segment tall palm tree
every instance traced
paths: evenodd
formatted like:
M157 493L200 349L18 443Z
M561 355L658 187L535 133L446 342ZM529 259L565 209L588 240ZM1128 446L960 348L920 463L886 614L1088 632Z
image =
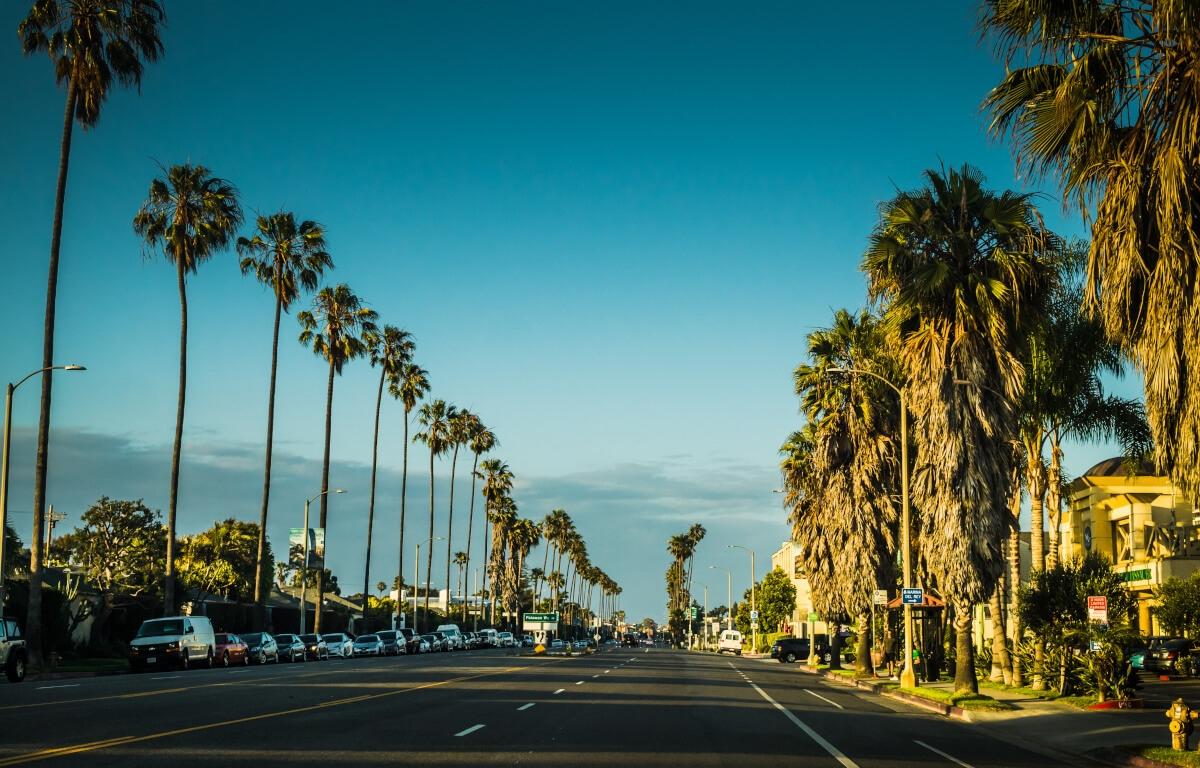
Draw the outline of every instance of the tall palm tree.
M147 198L133 219L133 228L145 241L147 253L161 245L165 258L175 266L181 316L179 373L176 418L170 481L164 592L164 609L167 616L175 613L175 529L180 459L186 396L188 312L186 290L186 275L197 271L199 265L229 244L242 220L236 189L226 180L213 176L205 166L185 164L173 166L151 182Z
M429 448L429 536L430 540L427 556L426 581L426 591L424 609L426 621L429 615L429 594L432 587L431 578L434 526L435 498L434 471L434 459L444 454L450 447L449 419L453 417L458 410L441 399L422 405L418 415L418 420L424 430L414 436L414 442L422 442Z
M327 522L332 414L335 375L340 375L346 363L369 352L362 336L376 332L377 313L365 306L360 298L345 283L321 289L314 298L311 311L299 312L297 318L302 329L298 341L329 363L319 519L319 526L326 531L326 557L328 557L328 539ZM326 568L319 568L316 574L316 589L317 593L313 631L320 633Z
M457 568L458 573L457 588L457 593L463 596L464 605L467 602L465 593L463 591L464 576L468 561L466 553L462 551L454 553L453 559L453 563Z
M489 567L492 572L493 590L500 592L500 602L502 606L509 606L512 589L512 579L511 571L514 566L513 558L509 556L514 524L517 519L518 507L511 497L506 494L494 499L488 506L489 520L492 524L492 559ZM491 619L494 623L494 606Z
M412 362L401 365L395 379L389 383L389 394L402 402L404 410L402 476L399 535L399 544L397 588L399 598L403 582L405 541L408 457L410 416L417 403L428 393L429 387L428 372ZM398 619L403 616L402 606L403 600L397 599L397 613ZM414 597L414 624L416 622ZM414 596L417 585L413 583Z
M364 333L363 339L368 350L371 366L381 369L377 392L372 449L372 462L364 570L364 584L363 595L365 615L370 574L376 485L380 414L385 381L395 381L403 366L410 363L415 346L410 333L391 325L385 325L382 330Z
M884 321L893 337L907 379L911 406L920 423L911 499L923 518L918 545L928 572L953 604L957 637L955 690L977 691L970 628L971 605L988 598L1003 566L997 546L1008 524L1007 506L1014 434L1013 413L1023 382L1020 350L1052 280L1051 257L1061 246L1057 237L1044 228L1029 195L985 190L980 171L966 165L959 170L925 172L926 187L901 193L884 205L863 262L872 298L884 305Z
M482 593L488 596L488 583L489 575L492 569L488 551L488 543L491 536L491 508L511 491L513 483L513 475L506 464L498 459L489 459L480 464L480 474L484 482L481 493L484 498L484 510L485 520L489 523L485 528L484 552L483 557L485 565Z
M451 467L446 544L446 583L449 591L449 576L452 559L451 554L451 548L453 533L453 510L455 491L457 458L459 449L469 441L472 427L477 420L476 416L466 409L457 409L450 405L452 412L447 416L449 449L451 456ZM449 616L449 605L447 605L447 616Z
M469 440L468 444L473 454L473 463L471 473L471 485L466 552L469 567L471 549L473 534L473 523L476 489L479 461L481 454L491 451L497 444L496 435L486 427L478 417L472 414L472 419L468 427L469 433ZM467 605L464 601L462 619L465 623L467 616Z
M156 62L163 50L159 31L166 17L158 0L34 0L30 11L17 27L24 55L47 53L53 65L57 84L67 86L60 147L48 266L47 288L43 330L43 369L54 365L54 351L57 285L64 206L74 122L87 129L95 126L114 79L122 85L140 87L145 62ZM41 566L43 554L45 495L53 375L49 372L42 375L35 465L30 577L26 628L31 663L35 669L41 666Z
M512 531L510 537L510 543L515 563L511 593L513 618L516 626L521 626L520 607L521 583L523 579L525 559L532 548L540 542L541 538L540 528L535 522L525 519L518 519L512 525Z
M254 598L257 607L256 620L262 627L265 619L265 600L270 577L265 564L266 533L272 470L273 436L279 333L282 313L287 312L303 291L310 292L316 289L324 272L333 269L333 261L325 249L325 234L322 225L307 219L298 224L291 212L281 212L256 218L256 233L251 238L239 237L236 248L241 256L240 267L243 274L253 274L259 282L271 289L275 303L268 401L264 478L257 547Z
M1194 501L1200 489L1200 399L1185 372L1200 369L1200 300L1195 289L1200 273L1194 254L1200 223L1193 212L1200 208L1198 134L1200 93L1194 86L1195 53L1200 40L1193 2L1114 3L1032 3L985 0L981 24L1006 60L1006 76L988 95L983 106L991 113L993 134L1010 138L1022 170L1034 176L1052 175L1076 205L1090 214L1091 240L1088 254L1086 303L1109 338L1118 342L1144 374L1146 410L1160 470L1170 474ZM1013 58L1029 64L1011 68Z

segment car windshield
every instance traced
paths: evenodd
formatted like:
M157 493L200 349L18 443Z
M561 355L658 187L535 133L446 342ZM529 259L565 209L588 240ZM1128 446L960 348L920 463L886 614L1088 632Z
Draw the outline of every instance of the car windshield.
M376 642L380 639L375 635L364 635L358 637L355 642L362 643L369 643Z
M300 638L303 642L311 644L317 643L318 639L316 635L310 634L302 635L301 634Z
M215 642L218 644L226 644L230 642L228 634L224 633L219 633L215 635Z
M262 642L263 633L249 633L243 636L243 640L247 643L251 644L258 643Z
M183 621L179 619L163 619L144 622L137 633L137 637L141 637L165 635L178 635L183 634Z
M292 643L292 636L287 634L282 634L274 636L277 643Z
M1179 650L1188 647L1191 641L1183 639L1178 640L1172 640L1164 643L1162 647L1168 650Z

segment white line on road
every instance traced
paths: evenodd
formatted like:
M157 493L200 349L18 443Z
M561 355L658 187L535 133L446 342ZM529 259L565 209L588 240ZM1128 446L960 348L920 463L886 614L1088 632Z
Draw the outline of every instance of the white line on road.
M524 711L529 709L535 706L535 703L527 703L522 706L517 708L517 711Z
M611 669L607 670L604 670L603 674L608 674L611 670Z
M594 679L599 677L599 674L595 674L597 675L593 675L592 678Z
M149 679L156 680L164 680L177 679L181 677L181 675L173 675L171 676L162 676L152 677Z
M468 735L485 727L485 724L476 724L455 734L456 737L462 737Z
M56 685L40 686L36 688L38 690L57 689L64 688L77 687L81 684L59 684L61 685Z
M561 694L566 689L561 688L555 691L554 690L554 695Z
M581 680L576 682L575 685L580 685L584 684L585 681Z
M934 747L920 740L914 740L915 743L939 755L964 768L973 768L973 766L954 757L941 750Z
M777 702L758 686L751 684L754 689L767 701L784 714L787 718L840 763L845 768L861 768L857 764L797 717L789 710Z
M805 689L808 693L840 709L844 709L844 707L836 702L829 699L816 692L811 689Z

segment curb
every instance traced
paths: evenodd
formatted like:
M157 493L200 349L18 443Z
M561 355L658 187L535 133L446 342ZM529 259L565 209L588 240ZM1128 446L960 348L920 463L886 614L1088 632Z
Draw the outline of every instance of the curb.
M1135 755L1116 748L1099 748L1085 753L1086 756L1113 766L1118 766L1122 768L1178 768L1177 765Z
M975 723L968 711L956 706L935 701L919 696L899 691L886 690L882 684L863 679L852 679L826 671L821 672L807 666L801 666L802 670L843 686L864 690L876 695L898 701L950 718L970 723Z

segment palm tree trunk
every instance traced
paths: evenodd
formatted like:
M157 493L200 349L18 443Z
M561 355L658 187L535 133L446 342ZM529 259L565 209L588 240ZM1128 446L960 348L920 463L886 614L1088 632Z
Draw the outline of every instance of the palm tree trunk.
M872 612L868 611L860 614L858 622L859 627L855 658L855 671L857 676L866 677L873 676L874 672L870 651L871 645Z
M277 297L274 319L273 338L269 388L264 476L264 481L258 533L255 576L254 597L256 608L254 620L258 629L266 627L265 605L266 589L269 577L266 571L265 555L266 541L266 530L268 515L272 465L274 408L275 403L279 332L281 319L282 301ZM278 265L275 274L278 276Z
M429 468L430 477L429 490L430 507L429 512L429 543L427 555L426 584L426 593L424 603L424 616L427 623L429 618L429 594L431 587L431 578L432 558L434 543L434 509L435 499L434 476L434 451L430 445Z
M447 597L446 616L449 617L451 597L450 592L450 573L452 557L452 539L453 511L457 454L460 447L456 441L452 454L452 463L450 483L446 547L446 557L445 580L448 593Z
M1009 575L1008 579L1009 595L1009 628L1013 651L1010 658L1011 666L1011 685L1018 687L1024 686L1024 677L1017 651L1022 639L1022 629L1019 611L1020 559L1020 544L1018 531L1014 529L1010 534L1008 540L1008 555ZM1020 495L1017 494L1013 507L1014 518L1020 514Z
M324 581L325 565L328 560L328 532L326 528L327 520L331 439L332 411L334 388L335 367L331 359L329 369L327 388L327 400L323 462L319 516L319 527L325 531L325 546L321 564L316 573L316 587L317 597L314 612L313 633L320 633L321 627L323 600L325 585Z
M30 666L36 670L42 667L41 639L42 619L42 571L46 479L48 462L48 442L52 394L52 372L44 372L41 377L41 387L33 501L33 531L30 546L31 555L27 617L25 627ZM47 288L43 332L43 347L42 368L48 368L54 364L54 346L57 284L64 204L77 95L76 80L72 76L68 82L64 113L48 268Z
M489 573L491 569L491 563L489 559L489 544L491 532L491 524L488 518L488 503L485 498L484 514L485 518L484 523L483 552L484 568L481 593L481 603L480 608L481 616L484 615L485 609L490 601L487 599L488 593L488 587ZM487 615L490 619L490 611Z
M184 262L182 254L177 254L176 260L178 289L180 301L181 319L179 373L176 420L171 468L167 530L164 594L164 616L175 615L175 541L178 488L181 448L185 411L187 360L187 333L188 319Z
M1058 429L1053 429L1051 435L1050 460L1047 481L1047 500L1049 527L1049 533L1048 552L1046 560L1046 567L1053 567L1058 563L1059 557L1060 533L1059 528L1061 520L1062 504L1062 454Z
M1045 567L1044 556L1044 507L1045 485L1045 470L1041 463L1040 453L1027 452L1027 471L1026 486L1029 492L1031 503L1031 524L1030 537L1031 559L1031 569L1035 571L1041 570Z
M409 437L409 411L406 407L404 414L402 474L402 483L400 517L399 546L397 587L397 617L403 616L403 591L402 587L404 574L405 530L407 479L407 468ZM414 591L414 630L416 626L415 595L416 584L411 586Z
M538 579L536 591L534 598L536 604L541 599L540 596L542 583L545 582L548 573L546 569L548 565L549 555L552 544L547 540L544 544L544 556L542 572L542 576Z
M377 399L375 415L371 474L365 561L364 568L363 609L363 615L366 616L368 605L370 567L373 531L373 522L376 488L379 429L382 395L385 377L385 371L381 365L380 378L377 393Z
M471 478L471 485L466 553L466 563L464 568L469 570L470 566L470 561L471 545L473 533L473 514L474 510L478 462L480 453L475 453L472 467ZM467 619L469 600L464 600L462 615L462 620L465 626Z
M1005 684L1011 684L1011 664L1008 655L1002 607L1003 580L1003 574L989 600L989 610L991 615L992 629L992 665L990 679L994 682L1001 682Z
M956 635L956 664L954 689L956 693L963 692L978 693L978 683L975 675L974 658L974 646L972 640L971 604L960 601L955 601L954 608L954 627Z

